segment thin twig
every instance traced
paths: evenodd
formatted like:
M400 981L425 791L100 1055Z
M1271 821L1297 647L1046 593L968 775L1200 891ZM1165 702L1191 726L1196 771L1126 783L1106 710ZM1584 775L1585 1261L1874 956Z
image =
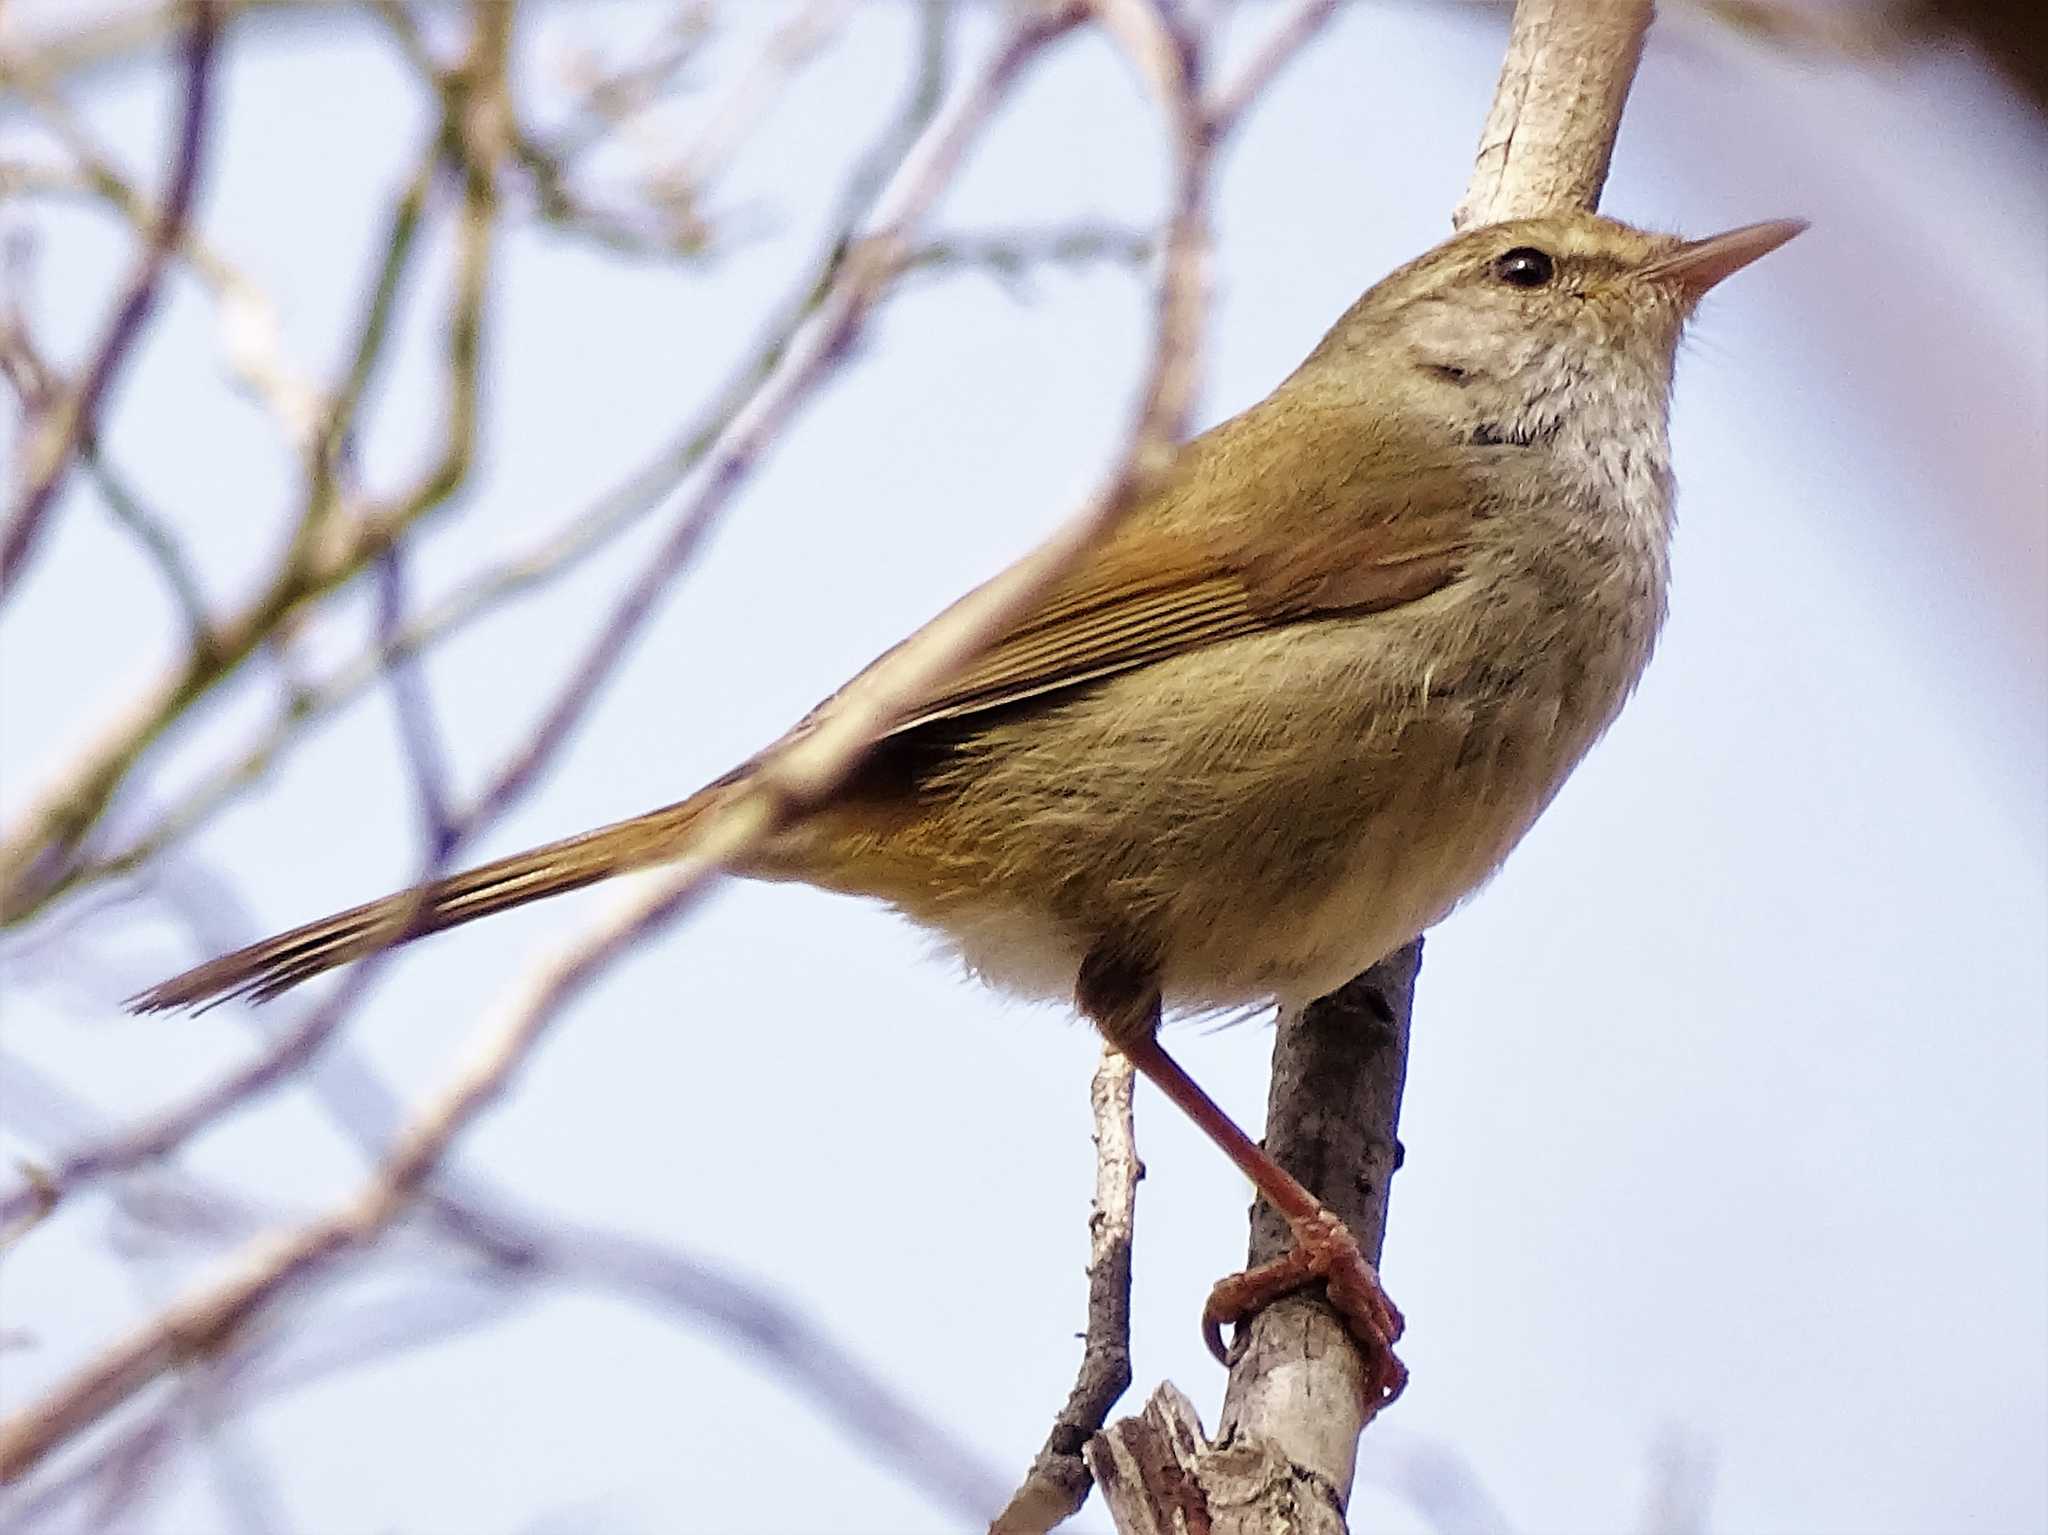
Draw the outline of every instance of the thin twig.
M900 267L908 273L935 274L980 270L1012 283L1037 268L1105 261L1134 266L1148 261L1156 252L1159 239L1154 231L1093 221L1078 221L1062 225L1008 230L967 231L933 236L905 254Z
M215 303L219 344L233 382L274 416L295 448L308 441L322 409L318 390L283 355L281 329L275 306L251 278L209 243L197 226L187 222L173 251ZM76 162L75 168L59 171L20 165L4 167L0 188L84 196L104 205L128 223L140 238L148 238L156 223L156 207L89 132L84 122L41 76L23 74L17 82L43 124Z
M1095 1186L1090 1216L1087 1323L1076 1381L1021 1486L991 1525L991 1535L1043 1535L1080 1509L1093 1483L1082 1453L1131 1381L1130 1334L1131 1268L1136 1192L1145 1171L1135 1149L1133 1069L1124 1054L1106 1045L1089 1085L1096 1154Z
M425 679L414 657L395 660L387 670L402 752L411 779L428 856L437 863L445 859L458 834L451 811L450 779L446 754ZM388 648L403 625L406 602L404 558L396 547L378 560L376 632L380 644Z
M132 349L154 304L164 270L191 213L209 124L210 89L220 17L215 0L189 0L190 26L185 46L182 103L162 210L123 296L78 385L44 422L30 453L26 487L0 538L0 600L4 600L16 587L80 443L94 434L98 407Z
M1232 132L1251 106L1260 100L1285 66L1308 45L1337 12L1341 0L1299 0L1287 18L1275 26L1255 54L1209 108L1208 115L1213 131L1220 136Z
M140 495L110 463L95 433L87 433L78 441L78 459L115 522L128 531L159 574L184 623L189 646L195 650L211 645L210 627L200 583L185 550L167 523L144 505ZM8 290L0 316L0 372L17 392L24 426L29 429L48 413L55 391L55 375L31 336L19 291L27 279L18 269L26 264L26 242L14 242L7 253Z
M155 51L186 20L188 0L159 0L158 4L123 7L70 28L20 34L21 48L12 53L0 51L0 87L13 88L21 83L24 55L32 59L35 72L44 79L66 79L123 65L140 54ZM330 11L335 0L215 0L222 10L224 23L245 18L308 16ZM45 7L45 15L56 11L87 12L87 6Z
M730 161L739 145L762 123L804 63L815 57L831 35L845 23L852 0L808 0L807 4L772 30L749 68L742 72L712 112L699 134L657 178L671 196L680 195L701 206L705 190Z
M358 1252L397 1218L460 1132L501 1095L560 1011L615 957L687 905L723 856L729 856L753 828L729 816L722 839L711 841L659 890L543 972L503 1029L490 1029L469 1065L423 1109L391 1156L363 1190L343 1208L243 1254L238 1272L171 1306L0 1426L0 1485L16 1481L55 1448L188 1359L214 1356L230 1346L248 1323L317 1275Z
M979 1521L1002 1497L1001 1479L941 1424L898 1393L817 1320L765 1289L666 1245L537 1211L479 1174L445 1170L421 1196L422 1237L451 1259L484 1263L492 1285L530 1296L545 1286L571 1286L607 1294L754 1357L859 1449L962 1518ZM404 1316L379 1310L368 1331L343 1347L347 1327L324 1323L311 1357L300 1348L257 1362L247 1375L247 1392L222 1405L237 1414L355 1364L433 1342L502 1313L472 1281L463 1291L470 1304ZM215 1251L223 1241L246 1241L283 1218L182 1171L167 1167L122 1204L124 1215ZM367 1152L381 1157L400 1118L397 1098L366 1068L344 1053L331 1053L309 1075L308 1088L342 1130ZM32 1142L87 1139L105 1134L89 1108L28 1064L0 1051L0 1096L17 1111L16 1130ZM48 1504L47 1487L27 1494L15 1513Z
M185 628L187 645L200 653L211 647L211 626L199 580L186 551L169 524L143 503L140 495L107 460L105 451L95 436L80 442L79 461L115 522L129 531L163 582Z
M1043 590L1115 527L1170 464L1196 394L1200 333L1208 295L1206 202L1210 144L1201 114L1193 39L1135 0L1100 0L1098 11L1119 33L1130 34L1155 71L1171 75L1160 91L1175 163L1171 213L1163 244L1165 263L1155 302L1153 351L1139 407L1114 470L1081 511L1036 549L897 647L886 659L849 684L766 761L756 783L794 808L815 803L837 785L868 744L912 708L934 684L967 663ZM901 261L902 241L892 237L849 259L888 268ZM1047 13L1045 24L1077 14L1070 9Z

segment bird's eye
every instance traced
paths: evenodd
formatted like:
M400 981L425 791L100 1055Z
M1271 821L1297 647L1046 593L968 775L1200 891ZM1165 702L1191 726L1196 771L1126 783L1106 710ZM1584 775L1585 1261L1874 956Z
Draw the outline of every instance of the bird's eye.
M1497 258L1494 264L1494 274L1502 281L1517 287L1533 289L1548 283L1554 275L1554 261L1548 253L1533 247L1516 247Z

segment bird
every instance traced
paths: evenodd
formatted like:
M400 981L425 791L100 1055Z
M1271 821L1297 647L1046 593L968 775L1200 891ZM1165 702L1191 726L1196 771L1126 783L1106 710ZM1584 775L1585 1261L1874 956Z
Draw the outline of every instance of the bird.
M1282 1257L1217 1283L1202 1314L1208 1345L1276 1297L1320 1281L1368 1360L1369 1389L1382 1404L1401 1391L1400 1316L1345 1226L1226 1115L1159 1042L1164 1017L1301 1004L1332 991L1437 922L1491 877L1621 708L1649 661L1666 609L1675 494L1667 430L1675 359L1685 324L1708 289L1800 233L1803 220L1774 220L1691 241L1577 211L1488 224L1456 234L1369 288L1269 396L1183 444L1129 514L957 671L896 720L834 791L788 818L730 872L875 898L936 933L970 970L1009 995L1066 998L1206 1133L1287 1220L1296 1245ZM707 815L744 789L773 747L679 802L342 911L204 963L130 999L142 1013L270 997L379 949L682 856Z

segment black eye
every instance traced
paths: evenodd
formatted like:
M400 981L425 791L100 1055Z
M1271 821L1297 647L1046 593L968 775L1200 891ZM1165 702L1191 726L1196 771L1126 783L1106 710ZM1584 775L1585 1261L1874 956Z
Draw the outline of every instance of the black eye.
M1548 283L1554 275L1554 261L1548 253L1533 247L1518 247L1503 254L1494 263L1494 273L1502 281L1518 287L1534 289Z

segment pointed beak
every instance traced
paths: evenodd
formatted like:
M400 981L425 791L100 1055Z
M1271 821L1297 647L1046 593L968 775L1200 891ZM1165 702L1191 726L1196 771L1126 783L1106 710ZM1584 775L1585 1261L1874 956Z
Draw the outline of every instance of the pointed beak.
M1694 301L1724 279L1791 240L1809 227L1805 219L1784 219L1753 224L1685 244L1640 269L1641 278L1677 288Z

